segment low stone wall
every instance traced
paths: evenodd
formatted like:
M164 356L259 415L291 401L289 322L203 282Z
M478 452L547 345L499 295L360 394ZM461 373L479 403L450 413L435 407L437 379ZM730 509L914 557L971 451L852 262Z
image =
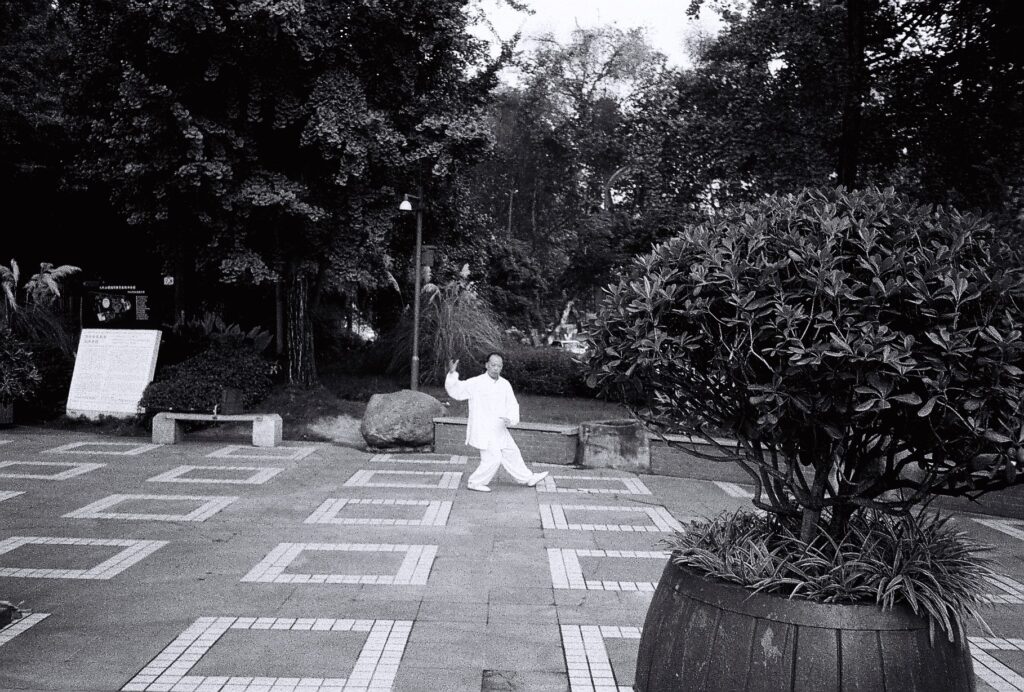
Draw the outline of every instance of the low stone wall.
M523 422L509 429L527 464L543 463L569 465L575 463L578 440L578 426ZM478 450L465 445L467 419L440 417L434 419L434 449L435 453L469 455L472 461L478 454Z
M704 441L683 436L669 435L666 440L654 437L650 441L650 473L656 475L751 484L751 479L738 465L729 461L716 462L699 457L687 448L706 454L718 455L716 448ZM569 465L579 463L583 457L579 444L578 426L535 423L522 423L510 429L528 464L543 463ZM1024 519L1024 486L1017 486L1006 490L986 495L976 503L962 498L936 498L933 507L949 510ZM434 451L443 454L470 455L471 461L477 457L478 451L464 444L467 422L465 418L434 418ZM731 439L717 439L718 443L728 446L736 444Z

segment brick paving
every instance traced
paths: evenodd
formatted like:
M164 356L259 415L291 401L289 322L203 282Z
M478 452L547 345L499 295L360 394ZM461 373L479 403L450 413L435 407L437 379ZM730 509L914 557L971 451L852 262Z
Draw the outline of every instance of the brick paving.
M171 446L30 428L0 431L0 598L21 604L32 614L0 630L0 690L120 690L178 692L297 692L361 690L629 691L643 619L665 557L661 540L689 520L735 509L749 502L750 488L725 477L718 482L551 465L549 479L534 489L515 485L501 473L488 494L468 492L463 477L477 462L458 455L372 455L333 445L290 442L268 449L205 439ZM1024 521L962 513L957 526L994 547L998 576L991 585L990 632L971 630L979 690L1024 691Z

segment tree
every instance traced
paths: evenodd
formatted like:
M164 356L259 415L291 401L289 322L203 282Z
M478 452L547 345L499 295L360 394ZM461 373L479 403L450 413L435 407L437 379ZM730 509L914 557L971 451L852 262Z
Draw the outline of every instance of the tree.
M641 29L621 30L613 27L579 28L564 43L545 35L520 57L517 84L503 88L488 111L495 142L491 155L468 173L478 203L474 206L486 217L487 235L504 244L525 244L546 287L546 296L537 301L531 296L521 296L528 302L548 303L544 308L554 308L564 292L589 291L600 279L580 274L575 262L581 247L590 247L591 218L610 210L615 202L607 184L630 162L621 131L632 116L636 101L664 71L665 58L650 47ZM509 274L507 252L494 266L505 264L487 275L489 283Z
M5 219L5 252L22 256L28 239L46 236L51 244L59 223L52 222L67 205L61 185L62 161L72 147L66 132L66 124L62 110L60 77L68 48L66 32L53 3L46 0L13 0L0 4L0 197ZM52 253L52 244L45 252Z
M384 281L390 261L386 250L400 192L447 178L486 144L486 133L479 125L478 112L493 83L496 66L485 64L481 44L467 35L463 1L377 3L280 0L229 5L208 0L172 5L154 0L117 3L106 0L77 0L61 4L76 35L74 87L69 101L88 146L76 165L84 180L106 185L125 220L144 231L169 264L180 272L193 268L238 280L281 282L287 299L289 379L306 386L316 381L310 307L329 276Z
M726 25L721 34L699 46L696 70L679 75L675 97L662 97L668 111L655 116L646 133L664 131L662 142L692 142L703 150L686 152L699 169L706 160L709 170L701 181L715 199L749 198L773 191L836 182L849 186L892 184L926 199L996 210L1011 194L1009 187L1020 184L1024 83L1013 37L1024 27L1010 0L981 3L904 0L713 0ZM694 14L705 2L694 0L689 11ZM660 140L656 134L646 142L656 147Z

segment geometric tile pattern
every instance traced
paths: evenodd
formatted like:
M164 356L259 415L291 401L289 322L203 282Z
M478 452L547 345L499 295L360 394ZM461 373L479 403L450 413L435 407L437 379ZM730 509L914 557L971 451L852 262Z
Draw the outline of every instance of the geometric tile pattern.
M627 685L617 685L605 644L605 639L610 638L640 639L641 631L639 627L595 626L561 625L561 634L571 691L632 692L632 687Z
M571 476L560 475L546 477L541 483L536 486L538 492L576 493L581 494L628 494L651 495L650 491L639 479L595 476ZM606 481L616 483L621 483L623 487L601 488L575 487L560 487L556 485L555 479L568 479L592 481Z
M658 551L605 550L587 549L568 549L548 548L548 556L553 588L562 589L653 592L657 584L653 581L639 581L590 580L585 579L579 557L598 558L621 558L666 560L671 554L667 552Z
M452 501L405 500L401 499L365 499L329 498L304 521L308 524L333 524L387 526L445 526L452 507ZM424 515L418 519L350 517L338 517L336 516L346 505L384 506L388 507L421 506L426 507Z
M50 615L47 613L31 613L9 623L7 626L0 628L0 646L2 646L18 635L22 633L34 625L37 624Z
M974 667L975 675L986 683L1000 692L1024 692L1024 678L987 652L997 650L1006 650L1024 653L1024 639L1007 639L991 637L969 637Z
M49 467L71 467L55 474L21 473L0 471L0 478L21 478L30 479L63 480L87 473L106 465L101 463L75 462L45 462L23 461L5 461L0 463L0 469L18 466Z
M0 491L0 502L5 500L10 499L24 493L24 491Z
M159 444L140 444L132 442L100 442L91 441L87 442L76 442L67 444L54 448L46 450L42 453L69 454L107 455L124 456L133 456L141 454L163 446ZM93 449L97 447L102 449ZM109 449L113 447L118 449Z
M735 498L750 499L754 498L754 493L735 483L730 482L714 481L713 483L730 496Z
M683 531L681 524L673 518L663 506L625 507L614 506L541 504L540 509L543 529L561 529L583 531L665 532ZM643 514L650 518L654 525L587 524L568 523L565 514L565 510L611 512L616 513L631 512Z
M281 472L283 468L268 467L264 468L243 466L195 466L183 465L148 479L147 482L197 483L220 484L262 484ZM253 471L251 475L245 478L185 478L185 474L197 470L232 471Z
M386 690L391 688L412 627L412 621L335 619L330 618L216 617L201 617L193 623L121 689L133 692L178 690L192 692L222 691L227 692L340 692L350 690ZM307 631L332 632L369 632L349 678L286 678L230 676L191 676L187 674L203 656L227 631L232 630L265 630L295 632Z
M238 496L207 496L171 495L114 494L62 516L66 518L94 519L105 518L150 521L179 521L202 522L237 500ZM123 502L132 500L165 501L198 501L203 503L197 508L186 514L130 513L107 512L101 511Z
M1024 604L1024 585L1017 581L1008 577L1000 575L985 578L1005 593L1000 594L989 594L985 595L985 600L990 603L997 604L1014 604L1019 605Z
M462 472L401 471L387 470L358 470L344 483L344 487L391 487L412 488L457 489L460 483ZM389 476L399 476L408 477L412 480L427 476L439 477L438 481L425 483L390 481L374 482L374 475L385 474Z
M293 543L281 543L241 579L242 582L255 582L321 584L425 585L438 548L434 545ZM362 552L404 552L405 556L396 574L390 575L344 574L313 574L285 573L284 569L304 551L339 551Z
M376 454L369 459L370 462L385 462L415 464L445 464L464 465L468 462L468 457L464 455L451 455L447 458L439 458L435 459L423 458L398 458L391 454Z
M239 445L231 445L219 449L206 455L209 458L243 459L256 460L262 459L269 460L286 460L295 461L303 459L317 450L317 446L264 448Z
M109 546L123 547L124 549L108 559L89 569L40 569L9 567L0 567L0 577L106 580L118 574L168 543L160 540L69 538L15 536L0 542L0 555L10 552L23 545L64 545Z
M978 523L1024 541L1024 520L1009 520L981 519L975 518L974 521Z

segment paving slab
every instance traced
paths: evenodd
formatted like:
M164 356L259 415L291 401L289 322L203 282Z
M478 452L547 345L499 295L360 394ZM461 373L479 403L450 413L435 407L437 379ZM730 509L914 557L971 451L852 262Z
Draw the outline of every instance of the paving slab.
M527 488L498 475L487 495L466 490L465 479L477 460L453 464L449 456L426 455L383 461L349 448L289 441L275 449L250 448L245 435L197 436L177 445L152 447L148 441L38 428L17 428L0 433L0 549L18 536L34 538L0 554L0 596L34 612L12 636L0 637L0 690L241 689L257 679L300 690L370 687L416 692L521 690L531 692L584 690L612 680L619 689L631 686L638 638L664 558L666 526L749 506L750 485L559 466L542 486ZM991 545L1000 581L992 585L991 634L973 626L980 690L1024 690L1024 521L963 513L953 519L969 535ZM97 578L67 578L127 549L102 540L160 546ZM604 641L604 657L592 670L577 667L579 641ZM195 521L200 496L233 497ZM266 580L247 579L260 564Z

